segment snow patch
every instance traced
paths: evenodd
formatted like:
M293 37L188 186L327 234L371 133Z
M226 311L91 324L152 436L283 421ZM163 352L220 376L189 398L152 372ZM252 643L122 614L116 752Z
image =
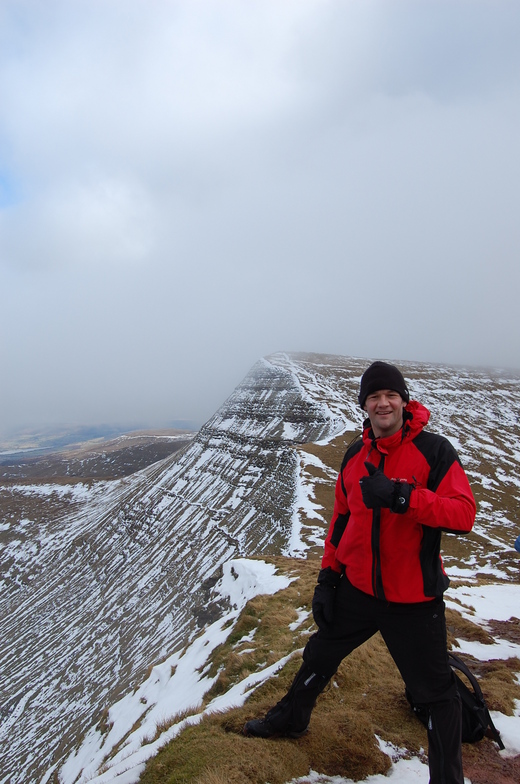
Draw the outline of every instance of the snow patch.
M503 584L450 587L445 595L446 605L462 613L464 617L476 623L484 623L490 620L505 621L520 617L520 585L511 583ZM458 601L449 601L454 599Z

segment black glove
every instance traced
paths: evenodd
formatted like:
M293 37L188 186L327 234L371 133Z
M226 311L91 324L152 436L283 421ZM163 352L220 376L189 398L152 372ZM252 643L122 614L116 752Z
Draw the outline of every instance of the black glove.
M318 580L312 601L312 611L315 622L319 629L327 630L333 624L334 616L334 608L336 589L341 577L340 573L335 572L329 567L319 571Z
M388 508L395 513L403 513L407 511L409 505L411 492L414 486L405 482L395 481L390 479L378 468L368 462L365 463L369 476L361 478L360 483L363 500L366 507L370 509L381 508Z

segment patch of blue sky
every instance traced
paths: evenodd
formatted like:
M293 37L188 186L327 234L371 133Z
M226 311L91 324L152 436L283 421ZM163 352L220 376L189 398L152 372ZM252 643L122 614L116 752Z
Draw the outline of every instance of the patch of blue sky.
M9 172L0 168L0 209L8 208L18 202L20 198L20 193L18 185L13 175Z

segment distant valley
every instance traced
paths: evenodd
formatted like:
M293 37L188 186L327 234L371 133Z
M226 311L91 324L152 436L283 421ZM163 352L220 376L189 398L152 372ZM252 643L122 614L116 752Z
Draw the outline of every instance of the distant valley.
M187 445L195 434L190 430L160 430L132 431L109 438L100 436L80 442L75 441L82 431L54 437L50 432L45 440L50 446L41 447L41 439L25 439L36 445L28 448L19 446L0 450L0 484L17 481L65 481L120 478L136 472L157 461L165 458ZM71 443L59 444L65 439Z

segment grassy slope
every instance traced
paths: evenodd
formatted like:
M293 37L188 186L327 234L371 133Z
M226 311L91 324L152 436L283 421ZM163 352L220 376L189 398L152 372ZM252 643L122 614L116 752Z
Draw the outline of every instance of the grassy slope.
M338 775L357 780L388 769L390 760L378 749L375 734L418 755L423 754L427 743L425 730L411 712L405 698L401 678L380 637L375 637L345 660L318 702L312 718L310 733L296 741L287 739L265 740L244 737L241 733L244 721L262 714L284 694L300 664L299 652L314 629L311 615L292 633L288 626L297 620L297 607L309 610L319 564L320 548L310 547L307 561L279 557L272 559L280 571L300 577L285 590L273 596L256 598L247 605L229 639L213 656L213 673L220 675L207 701L248 675L294 651L295 655L280 673L255 691L243 707L205 718L199 725L188 728L150 760L141 779L141 784L265 784L283 784L298 776L306 776L310 769L329 775ZM520 699L520 688L513 675L520 670L519 659L472 664L479 677L490 708L511 714L515 699ZM473 784L489 784L494 781L519 781L520 760L503 760L490 740L485 739L475 746L464 745L465 774L471 776ZM457 637L492 642L487 632L449 609L447 615L450 643ZM327 446L307 445L305 450L319 456L324 463L337 469L350 436L342 436ZM319 470L315 470L315 499L323 508L323 516L329 520L333 502L333 483ZM502 637L519 633L516 627L499 630ZM450 537L445 537L445 549L449 548ZM249 638L254 629L253 643Z

